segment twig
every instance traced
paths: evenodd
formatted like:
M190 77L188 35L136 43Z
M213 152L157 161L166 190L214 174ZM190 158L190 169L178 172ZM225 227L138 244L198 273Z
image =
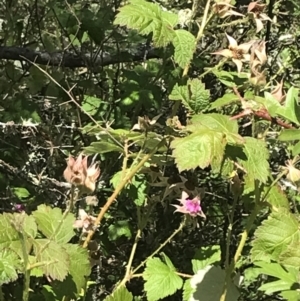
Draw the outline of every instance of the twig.
M83 246L85 249L88 245L96 230L103 218L105 214L118 195L122 190L125 186L139 170L144 164L146 162L151 158L153 154L155 154L158 149L165 143L165 139L164 139L158 143L149 154L145 155L141 161L127 174L125 176L120 183L113 193L108 199L106 203L102 208L98 215L96 221L95 219L94 226L95 226L93 230L90 230L84 242Z

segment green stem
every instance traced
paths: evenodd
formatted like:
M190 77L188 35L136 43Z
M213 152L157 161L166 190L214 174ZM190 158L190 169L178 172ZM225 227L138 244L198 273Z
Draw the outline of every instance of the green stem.
M126 282L130 280L131 275L131 269L134 257L139 240L141 237L142 230L141 229L137 229L139 230L137 231L134 243L132 247L131 253L129 258L128 263L126 267L126 271L125 275L123 279L117 287L117 289L116 290L122 286L123 286L127 283Z
M259 211L260 206L260 197L259 184L257 180L255 180L255 207L251 213L251 214L248 219L246 224L245 229L241 235L241 238L233 259L229 267L227 268L226 273L226 286L223 290L222 294L220 298L220 301L224 301L226 300L227 290L227 286L230 280L232 274L239 259L241 255L250 231L251 230L257 215Z
M227 290L230 280L231 274L231 270L229 265L230 249L231 235L232 237L233 222L236 205L237 205L238 197L237 195L234 195L234 199L230 216L229 217L229 222L227 235L226 240L226 247L225 264L225 268L226 272L225 281L223 286L223 290L222 295L220 299L220 301L225 301Z
M203 15L202 21L198 31L196 39L195 48L194 52L195 52L197 44L201 38L203 36L205 27L212 16L211 14L208 18L208 16L211 0L207 0ZM171 114L171 118L172 118L176 115L180 105L181 101L176 101L173 106ZM190 66L190 64L187 64L184 69L183 72L182 77L185 77L188 73Z
M132 271L132 275L136 273L140 268L144 266L147 261L154 256L166 245L182 230L185 225L186 221L186 216L179 226L172 234L172 235L168 238L160 245L158 249L157 249L149 256L142 262Z
M21 242L22 252L24 263L23 269L24 275L24 281L22 299L24 301L28 301L29 297L30 281L30 277L31 271L32 270L28 269L29 263L29 256L27 250L26 244L26 240L24 234L24 233L19 231L18 233L20 242Z

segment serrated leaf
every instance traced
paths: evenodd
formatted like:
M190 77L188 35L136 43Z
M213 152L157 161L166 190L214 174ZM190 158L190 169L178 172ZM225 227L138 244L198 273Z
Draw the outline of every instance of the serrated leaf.
M181 100L184 106L192 112L197 113L207 108L209 104L210 100L210 94L209 90L206 90L204 84L198 79L189 79L186 85L183 86L175 85L169 97L172 100Z
M13 219L13 215L11 214L5 213L0 215L0 225L1 223L0 232L0 243L4 243L12 241L19 240L18 232L17 232L15 228L13 228L11 223Z
M222 294L225 277L225 271L219 267L211 266L207 266L206 268L198 271L191 279L191 285L195 290L195 291L189 301L219 301ZM235 285L231 282L227 284L227 290L226 301L236 301L239 297L239 293Z
M198 167L202 168L202 169L207 167L211 164L213 168L219 168L223 159L226 143L226 139L222 133L207 129L203 129L196 132L184 138L177 138L171 142L171 148L173 148L173 155L179 171L194 169Z
M282 207L288 209L290 205L286 195L281 189L279 185L272 185L270 190L269 192L269 187L266 187L265 190L265 194L268 190L268 195L267 194L266 200L273 208L274 210L278 210L278 208Z
M288 246L286 250L280 254L279 261L286 266L297 267L299 267L300 265L300 254L299 241L296 240L289 245Z
M113 294L105 298L104 301L132 301L133 299L133 297L131 293L129 292L128 291L125 286L121 286L118 290L114 291Z
M207 266L217 262L221 260L221 253L220 246L211 246L207 247L203 247L196 251L194 258L192 261L193 272L196 273L200 270L205 268Z
M137 30L141 35L147 35L153 32L153 40L154 44L158 47L165 47L171 42L174 37L174 31L173 27L177 24L178 20L178 16L173 13L162 11L159 5L142 0L131 0L129 4L121 8L114 21L114 24L125 26L129 28Z
M70 258L68 254L64 248L53 241L46 239L36 239L33 244L34 248L34 253L38 262L44 263L40 268L43 270L44 274L50 277L55 280L63 281L67 275L69 271L70 265Z
M58 228L62 219L63 219L63 215L61 209L57 208L52 208L48 206L44 205L40 205L37 210L32 213L36 221L38 226L38 230L42 232L46 237L58 243L66 243L70 241L70 240L75 234L73 227L75 220L74 215L70 213L66 216L59 229Z
M286 130L282 130L278 137L278 140L283 141L289 141L300 140L300 130L296 129L284 129Z
M251 251L251 257L253 261L266 261L271 260L278 261L280 256L283 252L287 250L288 246L293 242L300 243L300 235L298 230L299 224L295 216L286 210L282 209L278 212L272 212L269 216L267 220L263 221L262 225L258 227L255 233L255 238L253 242L253 247Z
M16 270L17 269L21 267L20 259L18 257L16 253L11 250L7 248L0 250L0 285L14 281L18 278L18 274Z
M148 301L156 301L160 299L164 298L175 293L175 292L182 287L183 281L175 272L176 272L175 268L169 262L169 265L164 264L159 258L152 258L147 261L145 270L143 274L143 277L146 282L145 283L144 288L146 292Z
M269 174L269 162L268 164L269 153L265 142L251 137L245 137L244 152L246 156L246 159L238 159L239 163L244 167L247 172L247 176L249 179L249 181L259 180L260 182L265 183L267 182Z
M216 99L210 106L211 111L212 110L217 109L222 107L233 103L239 101L239 97L232 93L228 93L230 94L225 94L220 98Z
M123 149L119 146L109 142L103 141L97 141L99 142L94 142L89 146L84 148L86 154L89 155L98 154L102 154L110 152L118 152L122 153L123 151Z
M192 132L200 129L200 127L206 128L223 133L226 137L227 142L233 144L244 144L244 139L238 133L238 126L237 121L231 119L227 116L220 114L212 113L210 114L199 114L193 116L190 123L186 128Z
M120 220L122 221L117 221L113 224L109 226L108 231L108 235L109 239L113 241L117 239L122 236L124 236L128 238L131 238L132 236L131 229L130 231L130 226L128 220Z
M194 36L189 32L185 30L181 29L177 29L179 30L175 30L175 36L172 42L174 46L175 50L174 57L175 62L182 68L189 64L193 57L194 50L196 45L196 40Z
M86 277L90 276L91 270L91 265L89 259L89 255L87 250L78 245L67 244L64 248L69 256L70 265L69 270L69 275L72 277L67 277L64 281L58 284L63 287L66 286L71 286L64 282L74 282L76 286L76 291L72 290L76 294L80 294L81 290L85 288L86 282Z

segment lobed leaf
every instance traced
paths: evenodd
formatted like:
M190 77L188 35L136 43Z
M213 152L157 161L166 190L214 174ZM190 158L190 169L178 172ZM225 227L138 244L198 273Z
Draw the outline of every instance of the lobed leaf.
M75 234L73 227L75 220L74 214L69 213L64 219L62 225L58 228L60 222L63 218L62 210L58 208L52 208L48 206L44 205L40 205L37 210L32 213L35 219L38 226L38 230L42 232L47 238L52 240L58 243L66 243L70 241L70 240Z
M182 29L174 30L175 36L172 42L174 46L175 50L174 57L175 62L182 68L189 64L193 57L194 50L196 45L196 40L194 36L189 32L185 30Z
M144 272L143 277L146 282L145 283L144 288L146 292L148 301L155 301L166 297L175 293L179 289L183 286L183 280L175 273L176 271L173 265L169 259L165 256L167 264L163 263L159 258L152 258L147 261L146 267Z
M278 261L280 257L280 255L284 253L292 243L300 243L300 235L298 230L299 224L295 216L291 213L286 210L282 209L277 212L272 212L269 216L267 220L263 221L262 225L258 227L255 233L255 238L253 242L253 247L251 251L251 257L253 261L261 261L259 260L267 261L271 260Z
M50 277L55 280L63 281L68 274L70 267L70 257L68 253L64 248L53 241L46 239L36 239L33 244L34 248L34 253L36 256L37 262L44 263L41 268L45 275Z
M130 3L121 8L114 21L114 24L123 26L127 26L129 28L137 30L141 35L147 35L153 32L153 40L154 44L158 47L165 47L173 40L174 36L174 31L173 27L177 24L178 20L178 16L174 13L162 11L159 5L142 0L130 0Z

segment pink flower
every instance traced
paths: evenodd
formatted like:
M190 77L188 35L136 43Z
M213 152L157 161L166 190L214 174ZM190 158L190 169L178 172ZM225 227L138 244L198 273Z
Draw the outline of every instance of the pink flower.
M197 196L192 199L190 199L188 194L184 191L182 193L181 199L178 199L178 201L182 204L180 205L171 205L177 208L174 212L179 212L184 214L188 214L193 217L200 216L204 218L206 218L206 217L202 210L200 203L201 203L200 198L201 197Z

